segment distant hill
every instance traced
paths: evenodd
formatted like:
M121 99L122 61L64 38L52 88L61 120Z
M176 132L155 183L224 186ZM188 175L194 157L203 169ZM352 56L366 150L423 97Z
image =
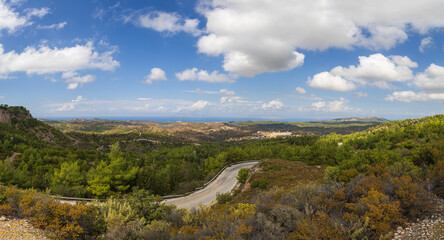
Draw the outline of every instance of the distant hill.
M330 120L316 121L312 121L310 122L317 123L381 123L390 121L386 119L381 117L371 116L367 116L369 117L359 117L339 118Z
M30 113L26 108L17 106L13 106L3 105L4 104L0 105L0 123L3 123L14 124L21 120L27 120L32 119L32 117Z
M19 106L10 106L1 104L0 107L0 141L3 138L8 139L14 143L22 143L29 146L40 147L49 144L61 145L72 144L74 141L55 128L47 124L32 117L31 113L25 107Z

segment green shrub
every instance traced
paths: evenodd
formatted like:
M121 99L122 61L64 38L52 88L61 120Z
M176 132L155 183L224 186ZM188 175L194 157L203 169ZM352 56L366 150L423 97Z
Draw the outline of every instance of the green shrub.
M254 180L251 184L252 189L253 188L257 188L264 189L267 187L268 183L269 182L265 179L258 179Z
M241 168L238 173L237 180L243 183L245 183L249 176L249 169L247 168Z
M233 197L231 193L229 192L225 193L216 193L216 199L218 204L224 204L232 200Z

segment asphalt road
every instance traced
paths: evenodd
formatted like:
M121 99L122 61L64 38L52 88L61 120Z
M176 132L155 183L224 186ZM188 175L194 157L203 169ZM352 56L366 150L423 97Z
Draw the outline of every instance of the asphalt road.
M230 191L236 186L237 180L238 171L242 168L249 168L258 163L259 162L248 162L234 165L225 169L215 180L204 188L187 196L165 200L165 204L171 204L175 205L179 208L185 208L189 209L198 208L200 204L207 205L212 203L216 198L216 193L225 193Z

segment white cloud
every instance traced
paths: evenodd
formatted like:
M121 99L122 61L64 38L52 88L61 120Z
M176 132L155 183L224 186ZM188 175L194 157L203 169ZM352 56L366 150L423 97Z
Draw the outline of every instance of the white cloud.
M15 72L25 72L28 74L43 74L91 69L112 70L119 66L119 62L118 62L112 58L113 51L109 51L101 53L94 50L93 44L90 42L84 45L77 45L73 47L57 48L52 49L46 46L41 46L37 49L33 47L26 47L22 53L16 53L15 51L5 52L3 47L0 43L0 74L7 74Z
M356 85L352 82L343 78L340 76L331 74L330 72L323 72L321 73L315 74L313 78L308 80L308 85L313 88L328 90L335 91L339 91L343 92L352 90L356 89Z
M224 70L246 76L252 76L260 73L287 70L302 65L303 61L303 55L296 52L303 50L324 50L330 48L338 48L351 49L355 47L362 47L375 50L380 49L389 49L407 40L410 32L425 34L431 30L444 27L444 16L441 11L444 7L444 2L440 0L430 0L426 3L419 1L387 0L364 0L360 1L350 0L337 1L333 0L297 0L284 0L278 3L272 0L245 0L241 1L229 0L207 0L201 2L197 9L207 18L206 29L206 34L198 39L198 51L213 56L224 55Z
M227 75L225 74L219 73L218 71L214 71L210 73L204 70L198 70L197 68L193 68L191 69L187 69L182 72L179 72L175 74L177 78L181 81L201 81L213 83L234 83L235 81Z
M28 19L35 16L41 18L50 13L50 9L48 8L43 8L39 9L33 8L31 9L25 9L26 15Z
M77 98L68 103L61 104L55 111L68 111L72 110L80 103L86 99L81 96L78 96Z
M241 97L235 96L223 96L222 98L221 96L220 103L232 103L245 102L247 101L243 101L242 102Z
M268 103L264 103L262 106L262 109L267 110L276 110L280 109L284 107L284 105L281 101L277 100L273 100Z
M300 94L306 94L307 92L304 88L298 87L294 90Z
M191 34L195 36L199 36L201 34L201 30L198 29L199 21L198 19L193 19L185 18L185 19L176 13L170 13L159 11L155 11L157 12L152 12L138 17L137 22L140 26L152 29L159 32L166 32L171 34L175 34L182 31Z
M5 96L0 96L0 99L5 99Z
M367 57L363 56L358 57L360 64L356 66L352 65L346 68L341 66L334 67L330 72L324 72L317 74L311 79L307 80L310 87L335 91L349 91L357 88L356 84L376 86L382 88L391 88L390 82L403 82L413 79L413 71L409 68L414 68L418 66L416 62L411 61L407 56L391 56L387 58L383 55L378 53Z
M84 84L92 82L96 80L96 76L88 74L89 75L79 76L79 74L75 72L65 72L62 74L62 78L65 78L67 83L68 83L67 89L71 90L75 89L80 86L81 87L83 87Z
M400 92L395 92L391 95L389 95L384 99L387 101L393 101L408 102L417 101L421 100L421 97L419 95L412 91L402 91ZM424 100L426 99L422 99L422 101Z
M10 33L12 33L23 27L28 26L33 24L30 18L36 17L41 18L50 13L50 8L46 8L36 9L37 8L26 9L23 11L24 15L22 15L12 6L17 5L21 2L16 0L7 2L6 0L0 0L0 30L6 30Z
M415 78L413 83L418 87L424 91L429 92L435 92L444 93L444 67L436 65L437 64L432 64L422 73L418 73Z
M328 102L321 101L319 102L312 103L312 107L308 109L314 111L333 112L341 112L356 111L356 110L347 106L348 100L345 100L347 99L341 97L340 99Z
M360 64L357 66L350 65L347 69L340 66L333 68L331 72L336 75L342 76L353 81L364 83L380 81L384 82L405 81L409 80L413 78L413 73L410 67L417 67L417 64L411 61L408 57L392 56L388 58L381 54L373 54L368 57L362 56L359 57Z
M424 52L426 48L430 48L433 44L433 39L431 37L427 37L422 39L420 44L419 49L420 52Z
M67 24L66 20L65 22L61 22L56 24L48 25L38 25L37 28L40 29L52 29L59 30L65 28L63 27Z
M224 95L235 95L235 93L236 92L225 89L220 89L220 91L219 92Z
M198 111L203 109L209 105L209 102L208 101L200 100L194 103L190 106L189 105L188 110L193 111Z
M154 80L155 81L166 81L167 79L165 72L162 69L158 68L152 68L150 74L145 77L144 83L148 84L152 84Z
M3 1L0 1L0 30L8 30L9 32L13 32L20 28L25 26L29 24L28 20L26 16L20 16L20 14L19 13L14 11L15 10L9 7L5 0L1 0Z
M422 92L416 93L412 91L402 91L398 92L394 92L390 95L388 95L385 99L386 101L390 101L411 102L415 101L418 102L422 102L432 100L444 100L444 93L428 93Z
M413 81L413 85L421 89L423 91L416 93L413 91L406 91L394 92L386 97L385 100L390 101L410 102L415 101L419 102L433 100L444 100L444 67L435 64L431 64L423 73L418 73L415 77Z

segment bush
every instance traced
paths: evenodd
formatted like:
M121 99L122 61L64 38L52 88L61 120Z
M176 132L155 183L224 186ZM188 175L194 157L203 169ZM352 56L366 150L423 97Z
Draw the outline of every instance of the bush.
M429 175L429 179L428 183L435 194L442 198L444 198L444 160L441 160L434 166Z
M352 203L346 204L346 207L354 213L361 217L362 220L369 219L369 223L373 230L376 238L386 233L395 227L405 222L402 217L400 205L399 201L390 201L387 196L373 189L368 192L368 196L361 197L356 204Z
M231 201L233 197L231 193L229 192L225 193L216 193L216 199L218 204L224 204Z
M86 235L88 231L86 228L85 218L90 208L94 208L93 206L64 204L58 202L52 198L32 190L21 191L13 188L6 188L6 197L8 204L0 205L0 213L7 215L16 214L20 217L28 218L35 227L52 232L52 237L58 239L77 239Z
M394 188L394 194L399 201L401 206L402 210L406 216L412 219L418 218L425 214L433 211L434 207L433 203L431 202L429 193L420 185L417 183L412 181L412 178L409 176L400 176L402 177L392 178L391 182Z
M254 180L251 184L251 187L254 188L266 189L267 185L268 185L268 181L265 179L258 179Z
M237 180L243 183L245 183L249 176L249 169L247 168L241 168L238 173Z
M14 210L10 205L6 204L1 204L0 207L0 215L12 215L14 211Z

